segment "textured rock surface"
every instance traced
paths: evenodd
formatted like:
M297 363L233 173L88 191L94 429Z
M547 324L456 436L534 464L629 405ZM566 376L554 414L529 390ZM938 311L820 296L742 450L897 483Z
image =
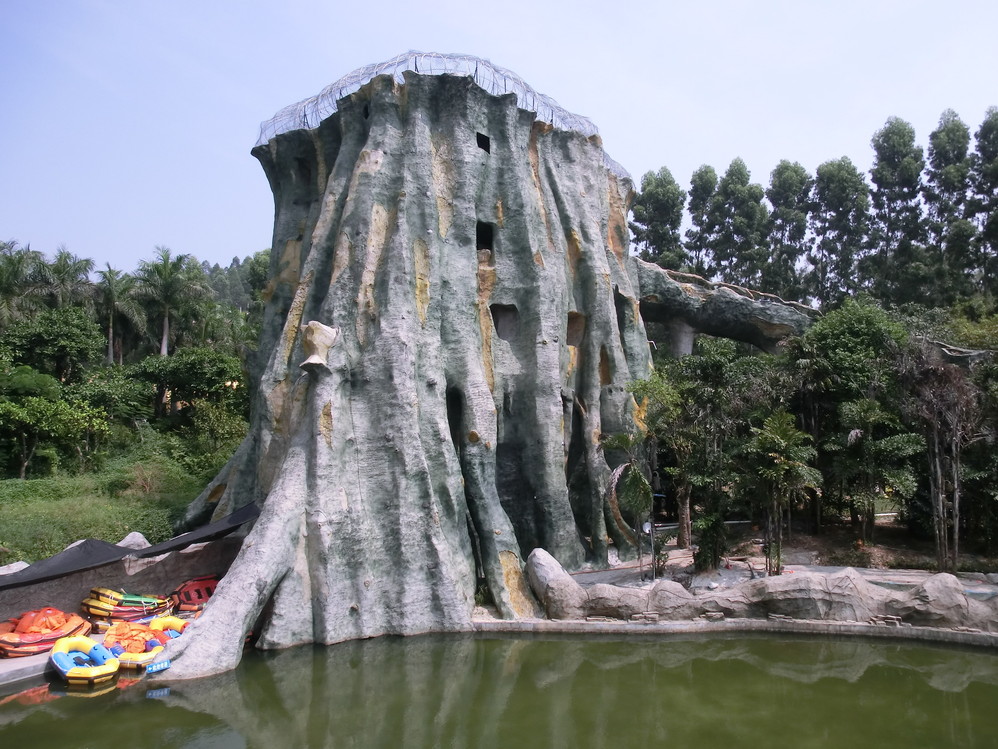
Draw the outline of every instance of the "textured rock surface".
M477 585L486 585L503 617L531 616L535 610L523 574L524 549L545 548L567 568L606 563L609 535L625 553L629 540L609 518L606 490L610 469L602 452L600 435L635 430L636 404L625 386L650 372L650 355L639 302L647 282L657 296L681 300L687 291L660 271L628 257L627 213L633 186L606 168L599 138L556 130L516 106L515 96L490 96L466 77L406 75L404 84L380 76L338 103L338 111L314 129L288 132L253 150L268 176L276 204L269 297L254 375L256 385L250 434L232 459L189 510L189 521L221 516L251 501L263 507L237 562L188 636L171 644L174 679L202 675L234 667L247 629L259 631L262 648L467 627ZM760 329L792 331L768 305L747 299L710 329L757 341ZM316 346L316 332L336 329L333 346ZM721 291L697 291L694 306L702 307ZM704 311L688 316L694 327L711 319Z
M531 587L543 605L545 614L551 619L574 619L583 618L586 614L587 593L549 553L542 549L538 548L532 551L528 558L526 570Z
M640 312L644 321L662 323L672 328L673 336L683 340L676 347L676 354L688 353L693 340L690 332L699 332L746 341L768 351L773 351L777 343L788 336L802 333L810 323L812 313L799 305L785 303L773 296L755 294L735 287L707 282L697 276L664 273L657 265L634 259L640 295Z
M542 605L571 596L574 604L571 609L561 608L563 619L599 616L628 619L639 613L656 612L661 620L682 620L713 613L732 618L766 618L769 614L809 620L867 622L876 618L896 617L906 624L946 628L969 627L986 631L998 631L997 610L993 605L968 597L958 579L948 574L931 575L922 586L906 591L891 590L869 582L851 568L832 574L809 572L757 579L695 596L674 581L660 581L646 590L597 583L578 592L579 584L569 575L556 569L557 561L534 553L528 559L528 576ZM534 575L534 564L543 564L543 575ZM543 585L536 585L534 580L543 580Z
M931 576L922 585L889 603L887 614L900 617L904 621L919 626L942 627L955 627L966 626L991 631L998 631L998 622L994 622L996 611L989 603L968 597L964 591L964 585L953 575L944 573Z

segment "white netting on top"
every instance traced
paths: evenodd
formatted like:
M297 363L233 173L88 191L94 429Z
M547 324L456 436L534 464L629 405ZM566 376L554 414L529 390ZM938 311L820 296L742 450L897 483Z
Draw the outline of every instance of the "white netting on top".
M409 51L384 62L368 65L352 72L324 88L319 94L284 108L262 124L257 145L265 144L273 137L292 130L313 128L336 111L338 100L358 90L369 81L380 75L391 75L400 83L404 82L403 73L407 71L428 75L450 74L472 77L478 86L494 95L515 94L519 107L536 113L539 119L559 129L581 133L587 137L598 133L596 126L587 118L567 111L551 98L536 91L510 70L495 65L487 60L469 55ZM628 171L604 154L605 164L616 174L629 178Z

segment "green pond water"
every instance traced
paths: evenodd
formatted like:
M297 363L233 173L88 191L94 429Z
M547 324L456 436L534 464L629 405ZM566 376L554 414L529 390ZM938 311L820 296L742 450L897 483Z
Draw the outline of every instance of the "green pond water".
M998 654L869 640L790 639L755 636L666 639L491 638L466 636L429 636L415 638L382 638L322 648L300 648L269 654L250 652L237 671L214 678L168 684L149 678L98 696L53 698L47 685L0 703L0 748L56 747L412 747L583 748L590 747L792 748L998 747Z

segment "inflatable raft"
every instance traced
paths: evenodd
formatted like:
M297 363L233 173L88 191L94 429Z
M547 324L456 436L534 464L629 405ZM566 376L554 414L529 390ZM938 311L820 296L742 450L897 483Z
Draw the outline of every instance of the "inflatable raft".
M71 687L95 687L107 684L116 677L120 664L119 660L103 645L86 636L78 635L58 639L50 652L50 662Z
M131 622L116 622L109 627L105 634L103 644L120 662L121 668L144 669L162 651L165 644L171 638L161 629L155 629L148 625Z
M148 622L151 618L169 613L172 601L164 597L135 595L104 588L93 588L89 597L82 602L82 608L92 619L108 623L120 621L143 621Z
M170 595L176 613L184 613L201 612L219 583L217 576L212 575L195 578L184 582L175 590Z
M76 613L66 613L51 607L46 607L41 609L26 612L19 617L0 623L0 657L15 657L28 656L49 651L59 638L77 635L89 635L93 626Z

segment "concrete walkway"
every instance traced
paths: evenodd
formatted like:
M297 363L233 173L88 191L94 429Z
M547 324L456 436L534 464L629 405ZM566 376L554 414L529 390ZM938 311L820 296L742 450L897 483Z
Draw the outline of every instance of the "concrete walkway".
M31 679L36 679L43 676L49 667L48 652L43 654L14 658L0 658L0 688L14 683Z

